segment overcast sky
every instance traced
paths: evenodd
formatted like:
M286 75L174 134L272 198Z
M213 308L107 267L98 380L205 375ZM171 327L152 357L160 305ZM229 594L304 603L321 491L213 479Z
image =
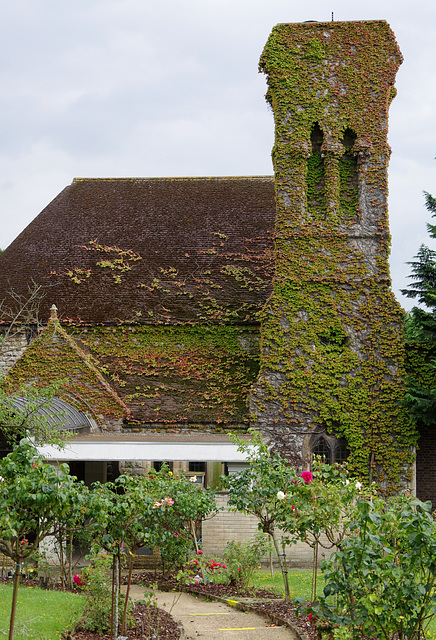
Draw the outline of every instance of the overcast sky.
M346 20L386 19L391 26L405 58L397 76L398 94L390 109L389 141L392 151L389 173L392 244L391 265L394 291L406 308L412 303L400 297L399 289L406 286L409 267L405 264L428 239L425 226L430 217L424 206L423 189L436 195L436 2L430 0L326 0L65 0L0 0L0 248L5 248L50 201L76 177L259 175L272 174L273 117L265 102L265 78L257 72L259 56L274 24L314 20Z

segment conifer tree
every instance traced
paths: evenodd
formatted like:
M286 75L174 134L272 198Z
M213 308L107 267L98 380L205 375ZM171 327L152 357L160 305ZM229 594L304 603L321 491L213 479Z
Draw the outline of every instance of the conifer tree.
M405 296L416 299L421 307L415 306L406 318L406 337L410 340L429 343L436 346L436 251L423 244L415 257L414 261L408 263L411 267L411 273L410 278L413 282L409 288L401 291ZM409 377L407 401L411 410L416 418L428 425L434 424L436 420L436 357L432 356L428 366L435 374L434 383L429 387L423 387L415 377ZM436 198L425 191L426 207L431 214L432 218L436 218ZM427 229L431 239L436 239L436 225L428 223Z

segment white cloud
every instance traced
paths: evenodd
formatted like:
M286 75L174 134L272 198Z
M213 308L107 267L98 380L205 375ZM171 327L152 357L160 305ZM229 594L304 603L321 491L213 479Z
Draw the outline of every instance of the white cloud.
M331 10L320 0L298 3L285 0L168 0L153 3L142 0L77 0L68 3L57 0L17 0L13 3L2 2L0 28L0 85L0 193L2 212L0 220L0 246L4 248L74 176L179 175L241 175L270 173L274 123L264 100L265 80L257 71L258 60L271 29L276 23L331 19ZM426 237L427 213L423 205L422 190L436 193L434 118L436 99L436 5L425 0L368 0L364 2L337 0L333 8L335 20L386 19L393 29L405 58L397 79L398 96L391 106L389 140L392 150L390 170L390 212L393 240L391 264L395 291L404 286L410 260Z

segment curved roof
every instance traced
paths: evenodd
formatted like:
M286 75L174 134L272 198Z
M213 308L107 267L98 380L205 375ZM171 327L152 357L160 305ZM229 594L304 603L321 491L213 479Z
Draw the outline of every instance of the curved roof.
M247 321L268 296L272 273L271 255L275 210L273 177L261 177L93 179L76 179L49 204L0 256L0 301L11 287L24 296L31 281L42 284L45 289L42 317L47 318L51 304L57 304L60 320L85 323L128 322L154 323L191 321L208 318L213 320L218 308L234 320Z
M41 406L34 410L32 401L32 412L39 419L43 418L45 423L50 426L55 427L59 430L76 431L90 431L94 425L85 414L63 400L57 397L51 399L41 401ZM18 396L11 396L11 403L12 407L20 412L25 413L26 409L29 405L29 401L26 397Z

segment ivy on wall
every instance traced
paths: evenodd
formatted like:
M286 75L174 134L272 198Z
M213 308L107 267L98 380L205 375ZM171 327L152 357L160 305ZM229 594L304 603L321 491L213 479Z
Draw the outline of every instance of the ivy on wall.
M406 479L417 439L416 427L404 410L404 348L401 338L402 311L390 289L388 258L390 240L387 211L387 109L393 94L393 84L401 56L387 23L381 22L294 24L275 26L261 57L260 68L268 75L268 98L274 112L276 130L273 157L275 171L277 210L274 287L262 319L261 377L253 396L253 417L272 440L278 423L290 433L300 434L300 443L313 431L325 429L347 439L353 471L369 481L375 480L388 491L397 490Z
M210 326L199 324L190 326L134 326L71 328L71 333L85 344L114 387L132 411L129 425L153 423L162 427L183 423L199 427L203 424L212 427L214 423L221 427L246 428L248 420L247 400L251 386L256 378L259 367L258 331L254 328L219 325Z

